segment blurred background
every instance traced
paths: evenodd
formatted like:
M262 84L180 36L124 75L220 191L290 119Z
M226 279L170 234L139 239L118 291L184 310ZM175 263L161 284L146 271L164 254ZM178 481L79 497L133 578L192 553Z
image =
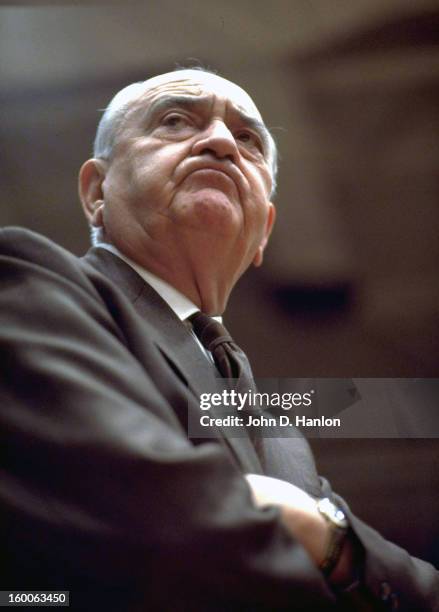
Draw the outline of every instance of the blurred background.
M439 257L439 7L436 0L284 0L267 1L162 0L150 2L32 2L0 3L0 225L21 225L42 233L80 256L88 247L88 231L78 204L76 178L81 163L91 155L91 145L100 113L117 90L127 84L184 65L201 63L244 87L255 100L278 143L281 157L277 202L278 220L263 268L247 273L236 289L226 316L226 323L249 355L257 377L439 377L439 286L437 272ZM335 489L346 497L357 514L412 553L439 563L439 440L330 440L316 439L312 441L321 473L330 478Z

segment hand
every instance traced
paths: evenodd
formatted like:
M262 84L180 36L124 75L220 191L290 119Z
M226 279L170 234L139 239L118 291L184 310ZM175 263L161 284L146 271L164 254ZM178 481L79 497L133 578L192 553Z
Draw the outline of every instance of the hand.
M283 524L295 539L301 543L317 566L323 561L326 553L330 528L328 523L318 510L316 500L296 486L282 480L260 475L249 474L245 476L250 486L255 504L260 507L271 505L279 507ZM353 578L353 548L350 541L346 540L339 561L330 576L330 582L337 585L349 584Z

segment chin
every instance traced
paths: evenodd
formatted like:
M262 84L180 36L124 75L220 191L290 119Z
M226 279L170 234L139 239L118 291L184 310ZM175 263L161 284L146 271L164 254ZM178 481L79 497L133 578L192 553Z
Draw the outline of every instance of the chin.
M179 205L177 213L181 221L188 222L194 227L200 227L205 230L207 226L213 225L217 233L230 233L230 231L240 225L242 217L241 208L229 195L219 190L207 188L187 195Z

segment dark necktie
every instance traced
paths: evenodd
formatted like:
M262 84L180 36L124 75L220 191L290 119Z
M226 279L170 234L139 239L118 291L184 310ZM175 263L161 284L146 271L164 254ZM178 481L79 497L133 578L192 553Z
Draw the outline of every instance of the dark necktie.
M236 389L243 392L256 391L254 380L249 362L244 352L240 349L224 326L209 316L201 312L197 312L189 318L192 324L194 332L205 349L209 351L212 355L215 363L222 377L236 379Z
M234 389L238 392L245 393L257 391L250 365L246 355L233 340L227 329L223 325L204 313L198 312L188 318L192 324L194 332L205 349L209 351L212 355L216 366L223 378L230 379L234 379ZM248 427L248 432L261 461L263 461L262 442L256 428ZM252 413L259 412L256 408L252 408Z

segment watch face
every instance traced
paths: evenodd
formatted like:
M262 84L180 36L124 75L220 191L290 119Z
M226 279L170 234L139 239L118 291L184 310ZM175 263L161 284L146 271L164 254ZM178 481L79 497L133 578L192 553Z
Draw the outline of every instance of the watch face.
M318 505L319 510L330 522L334 524L338 527L342 529L348 529L348 522L345 513L339 508L328 498L323 499L319 500Z

